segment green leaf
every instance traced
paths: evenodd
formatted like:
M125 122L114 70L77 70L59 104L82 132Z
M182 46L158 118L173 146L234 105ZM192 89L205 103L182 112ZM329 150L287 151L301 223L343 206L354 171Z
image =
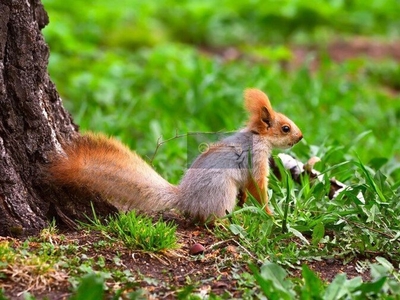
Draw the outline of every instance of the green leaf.
M86 275L82 278L80 283L75 294L70 298L73 300L94 300L103 299L104 297L104 279L100 276L94 273L91 273Z
M322 281L313 271L309 269L307 265L303 265L302 268L302 274L304 281L304 285L302 288L301 295L301 299L322 299L322 294L324 289L324 285Z
M5 292L3 288L0 288L0 300L7 300L6 295L5 297Z
M238 235L241 237L239 238L244 238L247 234L246 230L241 226L236 224L230 224L229 228L234 235Z
M387 277L383 277L378 280L374 282L367 282L360 285L356 290L357 291L361 291L364 295L371 294L379 294L381 291L387 279Z
M288 231L292 233L297 237L301 239L304 243L308 245L310 244L308 240L305 238L301 232L295 229L290 227Z
M368 210L364 210L368 216L367 220L365 221L366 223L375 222L376 216L379 216L380 214L379 207L375 204Z
M382 257L378 257L380 256L376 257L377 262L379 262L389 273L393 272L394 268L394 266L386 259Z
M256 280L262 290L264 294L268 299L275 300L288 300L295 299L295 294L292 288L292 283L285 279L287 275L286 271L281 267L277 264L268 262L264 264L261 268L261 273L259 273L254 265L251 265L250 268L253 272Z
M312 236L312 243L313 245L317 245L322 238L324 237L325 233L325 227L323 223L321 221L314 226Z
M369 163L370 166L376 170L380 169L380 168L388 162L388 158L382 157L375 157L377 158L372 158Z
M346 280L346 274L338 274L327 288L325 291L323 299L328 300L333 300L338 299L347 293L343 291L343 286Z
M389 261L382 257L376 257L377 263L370 264L371 276L373 279L377 279L378 280L383 277L386 277L394 271L394 267Z

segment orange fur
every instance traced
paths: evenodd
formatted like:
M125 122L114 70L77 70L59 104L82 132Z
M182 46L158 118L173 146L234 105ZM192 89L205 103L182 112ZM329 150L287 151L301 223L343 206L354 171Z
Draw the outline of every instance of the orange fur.
M251 88L247 89L246 89L244 93L245 105L246 108L253 118L253 116L258 116L262 107L265 107L272 112L273 112L273 110L268 97L266 94L261 91L257 89Z
M246 188L249 193L263 206L265 210L268 214L272 215L272 213L268 206L268 196L266 192L266 185L265 179L261 179L261 180L257 182L255 181L250 181Z
M267 95L261 91L257 89L246 89L244 94L245 102L245 106L247 110L250 114L248 125L253 130L261 134L267 134L267 128L272 126L271 122L275 119L275 113L271 105ZM266 123L262 120L269 120L270 124L266 127Z

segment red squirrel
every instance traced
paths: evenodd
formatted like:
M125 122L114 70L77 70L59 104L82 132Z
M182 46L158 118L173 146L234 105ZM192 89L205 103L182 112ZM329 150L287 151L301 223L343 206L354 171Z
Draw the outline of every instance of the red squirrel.
M271 214L268 204L268 197L266 191L268 185L269 165L268 159L273 148L289 148L299 142L303 136L299 128L288 118L282 114L274 111L266 94L257 89L247 89L244 93L245 107L249 114L249 119L245 128L209 147L208 151L199 155L187 171L178 185L172 185L163 178L137 154L115 139L95 134L86 134L63 146L63 153L56 154L49 167L51 178L58 184L77 187L100 193L121 211L136 210L146 212L170 209L177 209L197 221L204 222L211 219L223 217L228 212L233 212L238 197L240 203L244 203L248 192L264 206L267 213Z

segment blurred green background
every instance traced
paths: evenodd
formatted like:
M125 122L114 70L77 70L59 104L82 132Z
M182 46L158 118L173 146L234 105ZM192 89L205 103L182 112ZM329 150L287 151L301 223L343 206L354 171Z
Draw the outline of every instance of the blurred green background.
M318 168L323 169L343 161L361 161L373 169L381 169L393 181L399 181L400 141L400 74L399 59L395 54L400 42L400 4L399 0L347 1L342 0L322 1L207 1L139 1L135 0L115 1L42 0L51 22L43 31L51 51L49 71L66 106L82 130L99 131L118 137L145 157L152 157L159 138L166 139L192 131L233 131L244 125L246 115L242 107L242 92L247 87L257 87L267 92L275 109L288 115L302 129L305 139L291 151L300 159L305 161L314 154L324 158ZM186 138L176 138L161 146L153 163L159 172L176 183L186 166ZM334 169L330 175L342 180L354 181L354 169L347 167ZM373 58L369 57L370 49L379 49L383 54ZM334 53L343 56L339 51L349 54L350 59L338 60ZM360 42L366 50L360 51Z

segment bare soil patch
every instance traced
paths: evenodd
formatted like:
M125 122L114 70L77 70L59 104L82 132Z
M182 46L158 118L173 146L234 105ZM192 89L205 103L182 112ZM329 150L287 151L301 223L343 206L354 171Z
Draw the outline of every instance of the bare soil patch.
M292 49L294 56L293 60L288 64L291 66L296 68L302 65L307 61L311 70L316 70L319 66L321 53L325 53L334 61L339 63L351 59L359 57L366 57L370 59L378 61L386 59L391 59L396 61L400 61L400 41L380 41L364 37L358 37L347 40L337 40L326 46L320 46L316 45L307 47L299 47L297 46Z
M297 68L306 62L310 64L311 69L315 70L319 65L321 57L321 54L327 55L334 61L339 63L351 59L359 57L367 57L374 60L393 59L391 60L400 61L400 40L386 41L361 36L348 39L338 39L327 45L321 44L322 45L315 44L307 46L289 45L289 47L293 53L293 58L287 63L290 68ZM227 61L241 59L245 56L240 50L233 47L214 49L202 47L201 51L206 54L211 55L216 55ZM260 58L249 57L250 59L259 60ZM268 61L268 56L264 58Z

